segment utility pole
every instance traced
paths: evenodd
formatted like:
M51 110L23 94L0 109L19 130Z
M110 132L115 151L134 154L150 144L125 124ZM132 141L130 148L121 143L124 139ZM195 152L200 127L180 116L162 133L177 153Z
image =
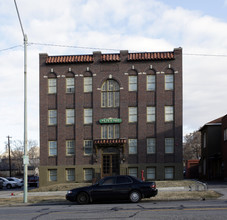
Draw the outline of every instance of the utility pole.
M15 5L22 32L24 40L24 154L23 158L24 172L24 197L23 199L24 203L27 203L27 194L28 186L27 181L28 183L27 177L28 165L29 161L27 153L27 48L28 40L27 36L24 32L24 31L20 17L19 11L17 5L16 0L14 0Z
M9 160L9 170L10 174L9 174L11 178L12 173L11 164L11 153L10 142L10 138L13 138L8 135L7 137L8 139L8 146Z

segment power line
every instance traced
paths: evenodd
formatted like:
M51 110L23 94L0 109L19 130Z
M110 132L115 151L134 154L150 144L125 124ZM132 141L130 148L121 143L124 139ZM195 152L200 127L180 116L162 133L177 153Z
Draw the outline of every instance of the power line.
M70 45L61 45L57 44L45 43L37 43L31 42L30 45L35 45L44 46L59 47L71 48L82 49L97 50L109 50L116 51L120 51L120 49L103 48L89 47L76 46Z
M1 52L14 49L20 47L24 46L22 45L16 45L8 48L0 49L0 53Z
M32 43L28 43L28 46L36 45L39 46L58 47L69 48L81 49L92 50L103 50L116 51L120 51L121 49L106 48L92 47L87 47L71 45L65 45L49 43L42 43L30 42ZM227 54L213 54L191 53L183 53L183 56L196 56L213 57L227 57ZM22 47L22 45L16 45L8 48L0 49L0 53L1 52L9 50L12 50L19 47ZM138 52L140 51L132 50L134 52Z
M225 54L195 54L187 53L183 53L183 55L190 56L201 56L216 57L227 57L227 55Z

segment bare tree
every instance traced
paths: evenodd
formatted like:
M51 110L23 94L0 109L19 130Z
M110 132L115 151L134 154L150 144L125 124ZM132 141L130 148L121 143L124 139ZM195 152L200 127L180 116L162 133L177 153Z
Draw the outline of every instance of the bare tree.
M201 153L201 133L199 131L195 131L192 133L188 134L184 136L183 153L183 158L184 160L195 159L200 159Z
M40 162L39 158L39 154L40 156L39 151L39 147L36 145L35 145L31 147L28 152L29 158L29 162L31 166L35 168L39 166L39 160Z
M24 146L24 142L20 140L16 140L12 142L12 149L11 151L13 160L13 164L17 170L18 173L22 173L23 168L23 164ZM36 167L38 166L39 162L39 149L37 141L33 140L28 140L28 153L30 164L31 166Z

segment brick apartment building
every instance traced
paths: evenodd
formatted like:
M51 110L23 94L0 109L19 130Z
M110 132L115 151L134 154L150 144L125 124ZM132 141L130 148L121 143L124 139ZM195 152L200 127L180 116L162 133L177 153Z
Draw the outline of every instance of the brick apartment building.
M126 51L121 51L117 54L103 54L97 51L90 55L58 56L48 56L48 54L40 54L40 186L66 182L88 182L108 175L129 174L141 178L142 171L146 180L183 179L182 162L182 49L178 48L168 52L156 52L130 53Z

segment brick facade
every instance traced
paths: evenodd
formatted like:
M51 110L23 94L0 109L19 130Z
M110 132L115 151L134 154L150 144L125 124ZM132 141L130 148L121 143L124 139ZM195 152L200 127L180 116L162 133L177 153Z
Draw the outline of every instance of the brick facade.
M137 168L137 176L141 178L141 170L145 170L145 179L148 174L146 172L149 167L155 168L155 179L160 180L166 179L165 168L171 167L173 171L172 179L182 179L183 172L182 169L182 49L178 48L171 52L143 53L128 53L128 51L122 51L118 54L101 54L101 52L95 52L91 55L65 56L48 56L48 54L40 54L40 185L47 185L55 183L66 182L67 178L66 170L71 169L75 170L74 182L84 182L84 169L88 168L92 169L92 178L99 178L104 175L103 166L104 160L103 155L119 154L119 174L129 174L129 168ZM101 107L101 87L106 80L113 80L117 82L119 86L119 107ZM114 118L123 120L118 124L120 128L119 135L116 141L122 139L124 143L120 143L109 140L106 140L106 145L100 144L95 140L102 140L100 119L108 119ZM156 76L155 91L147 91L146 87L148 74ZM66 125L66 109L74 109L75 113L75 123L71 125ZM152 154L147 154L147 138L155 138L156 142L156 152ZM57 125L48 125L48 110L57 110ZM75 140L75 154L68 156L66 154L66 140ZM88 156L84 154L84 140L93 140L93 154ZM48 94L48 79L56 79L57 83L57 89L56 94ZM165 138L174 138L174 148L172 153L165 153ZM75 92L71 93L66 93L66 79L69 77L74 78ZM155 122L147 122L147 107L154 106L156 110L155 118ZM128 139L137 139L137 154L129 154ZM57 155L53 156L49 156L48 141L57 141ZM173 121L165 122L165 106L173 106ZM137 107L137 122L129 123L129 107ZM84 124L84 108L92 109L92 124ZM165 75L173 75L173 81L174 89L168 90L165 89ZM137 91L129 91L129 76L137 76ZM92 77L92 92L84 92L84 77ZM57 175L55 181L50 181L49 170L56 170Z

